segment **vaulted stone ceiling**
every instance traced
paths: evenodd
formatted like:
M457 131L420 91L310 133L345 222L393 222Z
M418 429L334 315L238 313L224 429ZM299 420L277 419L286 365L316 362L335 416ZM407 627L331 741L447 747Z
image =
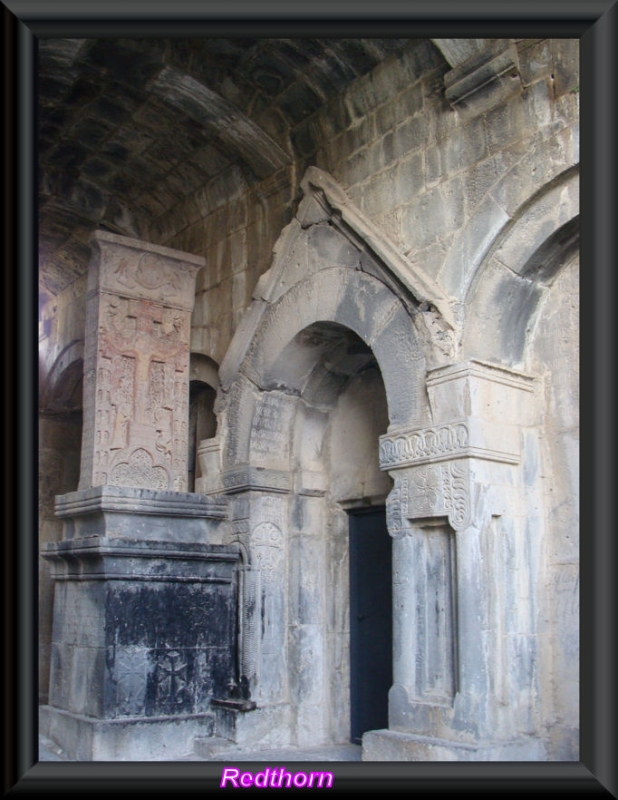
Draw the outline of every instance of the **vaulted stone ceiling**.
M350 83L402 48L418 46L421 55L428 40L390 39L201 39L42 39L39 43L40 262L42 299L55 295L84 273L89 257L88 236L96 227L131 236L149 239L153 222L199 188L209 185L218 193L235 191L230 176L237 175L247 187L269 176L294 161L296 127Z

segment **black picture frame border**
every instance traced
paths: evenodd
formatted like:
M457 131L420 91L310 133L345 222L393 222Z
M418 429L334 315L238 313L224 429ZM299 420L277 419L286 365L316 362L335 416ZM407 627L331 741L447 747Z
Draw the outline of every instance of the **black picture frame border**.
M319 766L335 774L334 790L411 792L422 795L558 793L586 797L617 796L616 765L616 537L612 528L616 446L614 370L616 359L614 314L617 212L616 126L618 9L614 0L473 0L383 0L378 4L337 0L295 3L270 0L257 5L249 0L106 0L3 0L5 208L4 222L5 514L4 560L5 684L5 793L17 796L124 791L199 794L219 788L222 764L211 762L139 763L38 762L37 679L37 483L36 426L37 368L35 333L37 329L36 264L36 42L43 37L228 35L273 36L435 36L540 38L546 36L579 38L581 47L582 197L582 427L582 494L581 593L581 745L579 762L471 763L330 763Z

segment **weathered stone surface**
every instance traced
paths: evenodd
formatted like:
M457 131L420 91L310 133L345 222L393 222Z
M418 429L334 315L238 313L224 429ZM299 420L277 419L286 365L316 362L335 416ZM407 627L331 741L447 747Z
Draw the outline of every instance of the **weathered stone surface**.
M188 391L189 313L193 306L195 274L204 261L200 258L98 232L93 238L97 251L89 279L85 356L84 434L82 444L81 488L102 485L133 486L142 488L182 490L186 488Z
M203 722L213 718L208 714L213 697L227 697L229 680L237 677L236 651L234 645L236 620L234 567L239 556L235 548L180 544L123 538L119 540L93 535L48 546L45 556L53 562L56 581L55 618L49 708L45 711L60 743L89 760L107 752L118 758L118 737L124 740L127 748L122 758L133 759L145 752L145 741L125 742L133 724L156 718L155 731L145 730L145 740L157 735L164 718L189 723L190 734L195 735L198 717ZM167 735L169 754L181 755L187 742L182 737L172 746ZM84 742L78 745L70 740L72 728L85 734ZM218 626L203 626L207 617L217 617ZM161 749L161 744L153 746L153 756ZM112 720L128 724L111 726Z
M56 630L41 626L54 671L45 729L85 759L160 758L191 746L192 736L226 737L242 748L346 741L357 698L350 693L351 609L349 514L385 504L393 557L393 670L387 731L365 732L365 760L578 760L578 425L576 356L578 349L578 45L575 40L215 39L41 41L41 408L48 416L42 426L41 531L56 565ZM188 372L189 349L212 365L208 383L217 394L211 427L200 435L197 495L179 491L187 454L171 435L188 423L186 381L205 378ZM84 419L83 490L73 493L79 458L58 438L82 408ZM217 547L237 553L232 582L208 583L222 564L207 568ZM95 225L100 249L115 258L90 263L87 242ZM217 650L215 615L232 626ZM109 486L119 463L130 487ZM172 703L171 675L186 684ZM168 277L153 286L159 257ZM94 465L103 452L120 462ZM205 602L225 595L225 609Z

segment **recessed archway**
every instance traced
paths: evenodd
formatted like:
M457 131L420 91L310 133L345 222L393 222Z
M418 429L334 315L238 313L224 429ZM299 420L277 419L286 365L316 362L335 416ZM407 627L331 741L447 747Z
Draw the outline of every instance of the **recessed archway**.
M363 512L382 513L382 570L377 571L374 584L381 575L381 598L390 604L391 589L390 548L384 506L393 481L379 467L379 437L387 431L389 421L386 392L379 365L371 348L352 329L338 323L319 321L301 329L281 351L265 375L264 389L258 393L249 436L249 464L262 475L274 472L290 476L290 494L261 492L250 499L262 515L267 508L271 521L255 521L250 540L251 559L260 572L259 608L263 635L259 645L263 655L254 677L258 705L289 703L290 738L298 745L337 743L351 740L351 720L379 694L386 716L388 690L393 680L390 666L380 673L362 674L368 665L355 660L363 646L363 622L354 618L371 592L355 579L377 554L365 537L359 538L358 521L370 519ZM392 639L383 636L384 663L390 664ZM355 567L361 570L350 573L350 546L357 540ZM379 678L383 684L380 692L375 682Z

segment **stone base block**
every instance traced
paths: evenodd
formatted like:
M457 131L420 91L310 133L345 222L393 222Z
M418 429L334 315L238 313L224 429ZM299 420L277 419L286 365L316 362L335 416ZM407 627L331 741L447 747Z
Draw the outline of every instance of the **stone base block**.
M542 761L548 759L541 740L523 739L506 742L484 743L472 745L456 743L451 741L420 736L413 734L384 729L365 733L362 740L362 761L472 761L476 762L491 761Z
M58 745L76 761L164 761L177 759L192 754L196 737L212 736L214 725L213 715L208 713L187 717L140 719L98 720L78 715L49 706L41 706L39 716L40 733Z
M266 749L271 749L290 745L294 743L291 731L290 716L290 707L286 704L262 707L246 712L231 710L227 708L217 707L212 709L217 715L215 728L216 734L242 747L260 747Z

